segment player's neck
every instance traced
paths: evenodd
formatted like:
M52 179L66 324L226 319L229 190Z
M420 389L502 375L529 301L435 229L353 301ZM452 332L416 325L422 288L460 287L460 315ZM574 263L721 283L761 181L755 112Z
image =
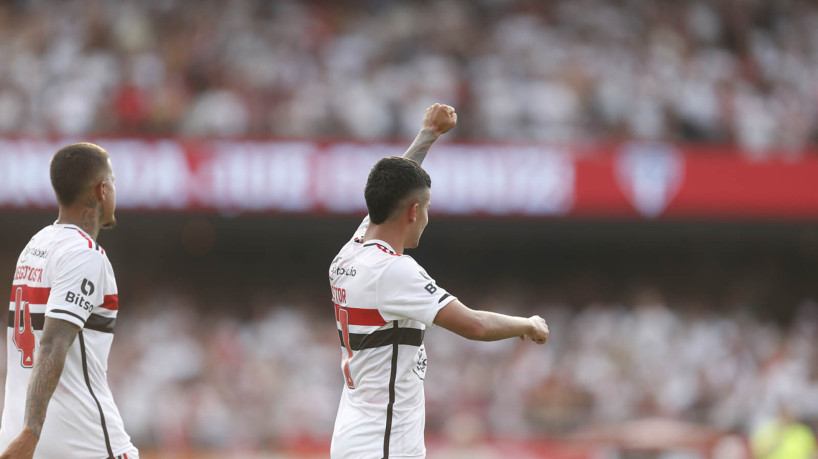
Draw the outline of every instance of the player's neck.
M365 241L376 239L387 243L397 254L403 254L404 250L404 237L405 229L397 226L388 222L378 225L374 224L370 224L364 236Z
M60 224L71 224L77 226L94 239L95 241L100 230L99 218L96 211L92 211L83 205L78 208L60 208L57 223Z

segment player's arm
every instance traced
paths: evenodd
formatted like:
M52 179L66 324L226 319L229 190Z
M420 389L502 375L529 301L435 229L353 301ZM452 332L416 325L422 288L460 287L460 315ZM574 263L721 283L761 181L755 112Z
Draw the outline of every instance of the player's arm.
M528 318L512 316L486 311L471 310L457 299L449 303L438 312L434 320L435 324L466 338L471 340L486 341L495 341L515 337L523 338L528 337L538 344L544 344L548 339L549 331L545 320L538 316Z
M422 164L432 144L443 134L447 132L455 126L457 121L457 115L453 107L437 103L427 109L422 120L422 125L421 129L411 145L406 151L403 156Z
M37 355L30 379L27 392L24 429L7 448L0 459L23 458L32 458L44 423L48 405L62 374L67 354L80 329L77 325L63 320L46 317Z
M450 106L437 103L429 107L424 114L421 125L421 129L417 135L413 142L402 156L422 164L432 144L443 134L447 132L455 126L457 121L457 115L454 109ZM353 238L363 237L369 225L368 215L362 222L353 234Z

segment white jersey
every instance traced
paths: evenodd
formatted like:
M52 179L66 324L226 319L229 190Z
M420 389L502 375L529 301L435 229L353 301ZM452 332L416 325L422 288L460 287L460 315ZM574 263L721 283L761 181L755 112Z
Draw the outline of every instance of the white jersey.
M107 364L118 308L118 295L113 270L103 248L77 226L56 223L43 229L32 238L19 257L13 283L8 314L7 351L7 374L5 390L5 403L0 426L0 450L4 449L23 429L27 389L38 349L45 318L60 319L74 324L81 328L66 357L63 373L48 405L46 417L34 458L76 458L103 459L132 453L134 449L107 384Z
M427 362L423 339L425 328L432 325L439 310L455 299L435 282L412 257L396 254L387 242L376 240L362 241L369 221L368 217L359 228L354 238L343 247L331 264L329 275L342 355L341 366L345 381L332 439L331 454L332 459L350 458L361 459L397 457L424 457L425 401L423 387Z

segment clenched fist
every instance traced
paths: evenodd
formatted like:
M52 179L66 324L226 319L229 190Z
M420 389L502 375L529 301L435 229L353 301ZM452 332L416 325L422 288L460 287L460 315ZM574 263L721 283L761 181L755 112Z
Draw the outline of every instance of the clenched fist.
M425 113L422 122L422 129L428 130L438 136L447 132L453 128L457 122L457 115L453 107L437 103L428 108Z
M526 333L526 335L519 337L523 340L525 340L526 336L536 343L539 344L544 344L547 340L549 336L549 330L546 321L541 317L536 315L529 318L531 325L530 331Z

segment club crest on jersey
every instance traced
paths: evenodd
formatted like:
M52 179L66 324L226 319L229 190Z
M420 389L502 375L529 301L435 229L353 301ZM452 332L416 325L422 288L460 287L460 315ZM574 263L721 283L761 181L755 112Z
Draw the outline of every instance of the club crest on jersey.
M16 292L15 301L14 327L13 340L15 345L21 353L21 365L25 368L32 368L34 363L34 352L36 345L35 336L33 332L29 307L29 303L22 300L23 295L23 291L22 287L18 287ZM22 313L23 323L21 329L21 314Z
M421 345L415 358L415 366L412 371L417 375L420 380L425 380L425 376L427 368L427 357L425 351L425 346Z

